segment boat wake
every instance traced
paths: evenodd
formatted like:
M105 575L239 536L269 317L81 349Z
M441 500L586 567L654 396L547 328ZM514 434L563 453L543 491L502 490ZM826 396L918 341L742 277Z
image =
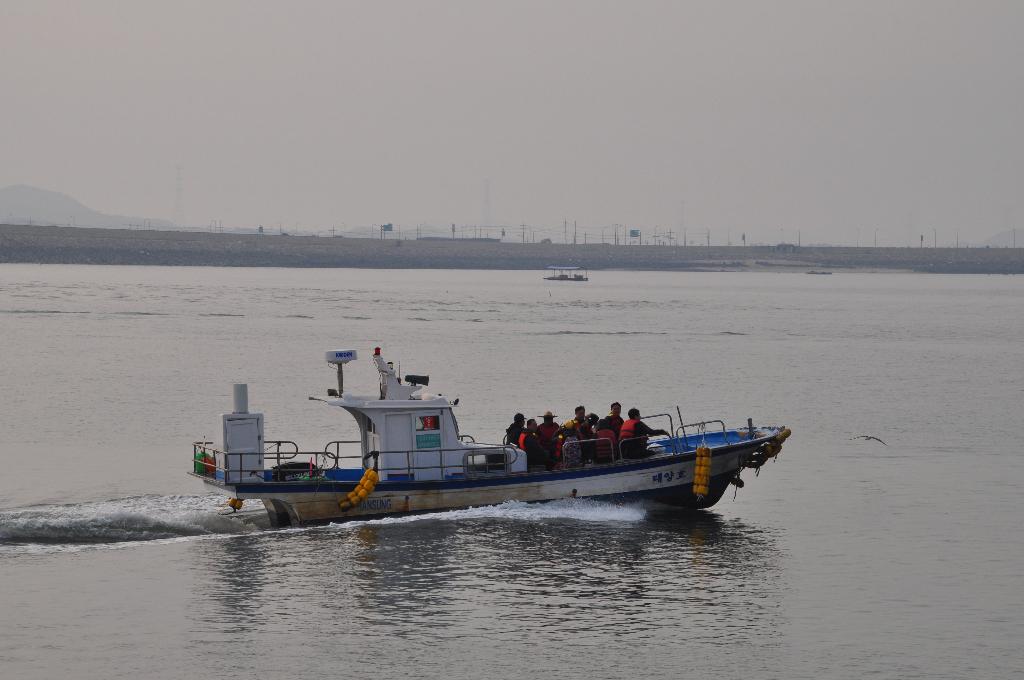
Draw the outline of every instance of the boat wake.
M0 554L7 552L55 552L107 545L246 533L256 530L253 526L223 514L223 497L215 494L197 496L164 496L148 495L68 505L43 505L0 511Z
M330 530L347 530L364 526L400 525L427 522L460 522L478 520L503 520L527 522L578 521L606 523L642 521L648 513L642 505L619 505L586 499L568 499L542 503L508 501L498 505L341 523L279 530L267 530L263 509L231 515L225 512L223 495L211 494L199 496L165 496L149 495L65 505L42 505L0 511L0 557L6 554L45 554L107 548L125 548L144 543L162 543L231 537L246 534L277 531L284 533Z

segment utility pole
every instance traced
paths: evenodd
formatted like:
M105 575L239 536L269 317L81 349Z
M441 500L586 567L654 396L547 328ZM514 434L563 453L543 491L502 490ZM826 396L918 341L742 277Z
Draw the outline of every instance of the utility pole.
M522 243L525 244L526 242L525 234L526 230L526 226L525 223L521 223L522 235Z
M492 220L491 211L490 182L489 178L484 178L482 214L482 221L485 226L490 225Z
M567 243L567 219L563 218L563 243Z
M577 222L578 221L574 220L574 233L573 244L576 245L577 243Z
M182 228L185 222L184 209L184 200L183 195L184 191L183 184L183 178L182 165L176 166L176 191L175 196L174 219L177 227Z
M708 227L706 235L707 237L707 247L710 248L710 230Z

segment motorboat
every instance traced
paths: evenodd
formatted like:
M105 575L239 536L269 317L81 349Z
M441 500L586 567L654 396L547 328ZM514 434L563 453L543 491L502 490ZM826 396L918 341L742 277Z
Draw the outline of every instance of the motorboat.
M379 377L379 391L364 396L344 391L344 366L358 357L357 349L327 351L325 359L337 373L337 389L328 389L326 398L308 397L329 409L347 412L354 419L359 438L334 440L315 450L303 450L292 440L264 439L264 414L248 410L248 385L235 384L233 411L222 416L222 439L218 449L211 440L193 442L190 474L231 497L227 503L237 511L247 500L263 503L272 526L294 526L492 505L514 500L533 503L570 498L602 499L614 502L642 500L695 509L713 507L731 485L742 488L741 472L758 468L777 456L791 431L783 426L756 426L749 418L745 427L729 429L721 419L684 424L680 410L643 416L645 421L667 424L663 435L619 441L589 440L595 455L576 459L567 455L553 464L531 466L527 454L514 443L486 444L461 431L454 412L459 402L427 391L429 375L406 375L403 380L377 347L371 355Z
M545 273L547 274L543 279L551 281L563 281L584 282L589 281L587 269L576 266L553 266L546 267Z

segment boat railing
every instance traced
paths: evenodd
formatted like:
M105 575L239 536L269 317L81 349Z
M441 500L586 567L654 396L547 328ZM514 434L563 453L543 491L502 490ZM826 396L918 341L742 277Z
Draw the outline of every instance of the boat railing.
M611 438L596 436L591 438L580 438L575 442L580 449L581 459L592 459L594 463L600 465L613 463L621 458L621 454L615 443ZM584 456L585 453L590 455ZM607 456L608 460L604 460Z
M360 460L361 455L341 455L340 447L344 444L361 444L360 440L337 440L327 443L322 451L302 451L296 442L289 440L265 440L264 445L264 469L271 469L290 462L302 462L296 460L302 458L312 459L312 466L319 470L328 469L337 469L340 465L340 461L346 459ZM268 467L267 462L275 463Z
M675 432L674 420L669 412L661 414L647 415L643 417L643 420L652 420L658 418L667 418L669 422L669 427L666 432L673 433ZM669 438L667 441L671 447L672 453L677 454L678 452L675 438L670 434ZM620 452L621 457L622 444L627 441L633 441L641 439L649 439L649 437L640 436L642 437L629 438L619 442Z
M340 467L340 460L361 459L363 467L369 466L369 452L365 457L361 454L354 454L342 455L341 450L342 445L354 445L362 447L362 440L336 440L326 443L324 449L324 455L333 462L331 469L336 469Z
M302 451L295 442L284 440L265 441L263 467L252 469L228 465L233 456L239 463L252 453L232 453L213 448L210 441L193 442L193 473L216 480L218 472L243 480L252 477L264 479L265 472L283 473L280 466L295 462L309 462L309 479L322 478L324 470L341 468L341 461L357 461L365 468L372 467L389 476L404 475L410 479L415 479L417 471L439 470L442 480L458 472L469 477L485 474L509 474L522 452L516 447L509 445L486 445L469 448L463 447L420 450L371 451L366 454L342 454L341 445L361 444L360 440L337 440L327 443L323 451ZM382 467L378 463L380 454L404 454L406 465ZM438 464L414 465L413 454L439 454ZM445 453L462 452L459 462L445 462ZM297 466L291 474L303 474Z
M522 452L516 447L511 445L482 445L469 448L464 447L417 450L400 450L380 451L380 455L391 454L405 455L406 466L395 466L379 467L378 471L386 474L385 479L394 479L401 474L412 480L416 478L416 471L439 471L442 480L461 473L467 477L473 477L483 474L510 474L513 466ZM439 464L414 465L415 454L438 454ZM463 453L458 463L445 463L445 453Z
M230 465L233 459L241 463L245 456L254 455L250 452L226 452L212 447L212 441L193 442L193 473L216 479L218 472L243 480L252 477L264 478L264 473L269 471L283 474L280 466L300 462L304 464L308 461L311 479L322 476L323 470L339 468L341 460L351 459L359 462L363 457L359 455L340 455L340 444L359 444L359 440L340 440L330 443L321 451L302 451L295 442L288 440L268 440L264 442L263 466L259 468L246 468L241 465ZM290 473L299 474L300 470L297 465ZM333 445L336 451L330 450Z
M709 425L718 423L722 429L723 442L727 443L727 430L724 421L717 419L686 424L681 424L679 428L675 432L675 438L682 437L685 448L690 448L687 437L687 428L694 430L693 436L703 436L707 431Z

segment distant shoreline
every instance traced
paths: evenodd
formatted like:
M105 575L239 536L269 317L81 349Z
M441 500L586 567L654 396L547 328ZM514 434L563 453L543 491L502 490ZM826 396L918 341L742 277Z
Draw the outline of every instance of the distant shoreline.
M593 270L660 271L902 271L939 273L1024 274L1024 248L913 248L758 246L615 246L608 244L577 244L490 242L457 239L397 240L92 228L27 225L0 225L0 263L253 267L417 269L541 269L550 265L580 266Z

